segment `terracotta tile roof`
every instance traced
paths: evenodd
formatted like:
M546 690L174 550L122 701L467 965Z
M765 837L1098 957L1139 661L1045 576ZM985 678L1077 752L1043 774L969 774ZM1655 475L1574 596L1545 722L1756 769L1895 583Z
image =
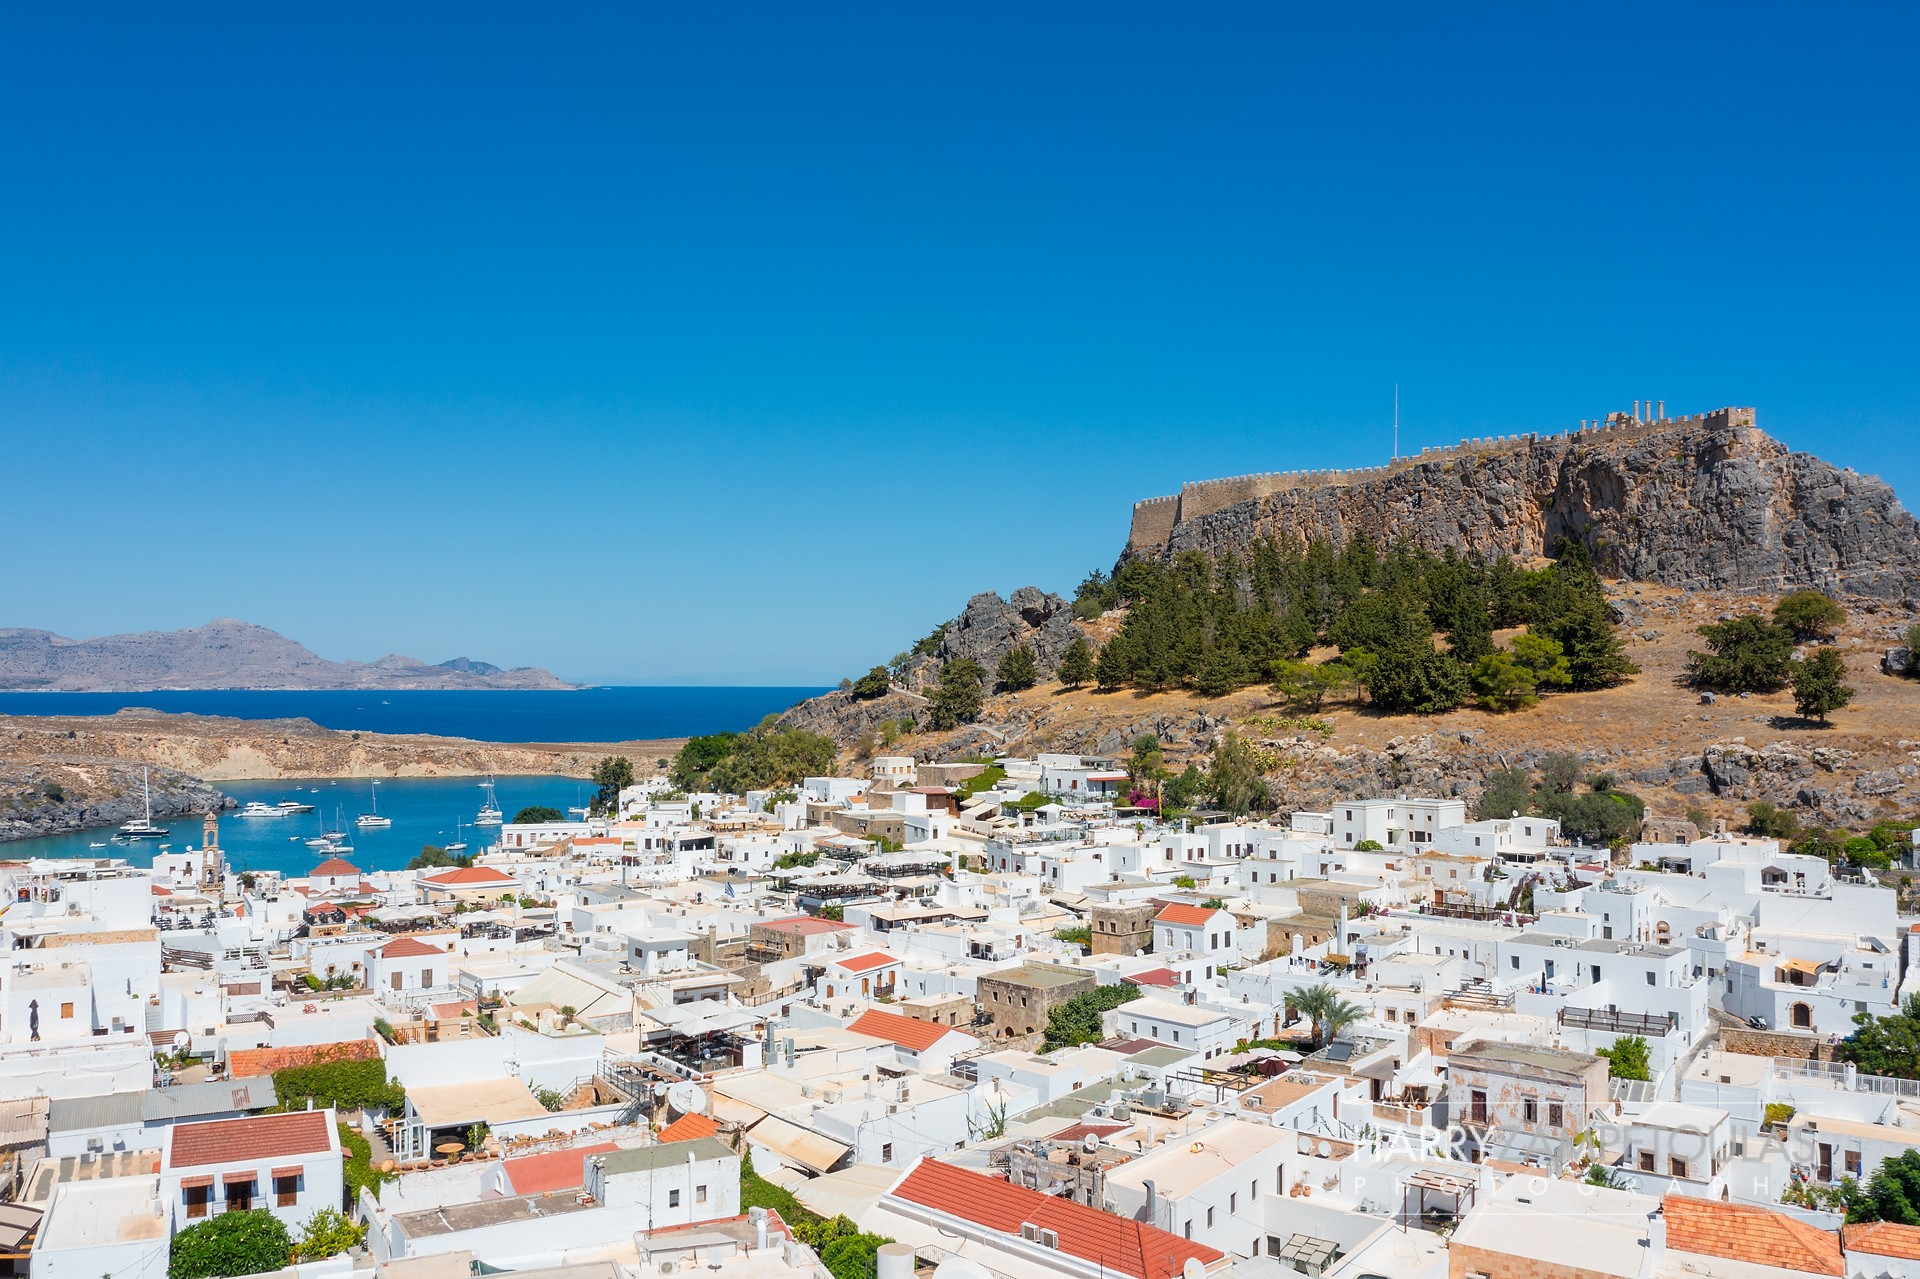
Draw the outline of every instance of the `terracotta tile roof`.
M443 956L447 952L410 937L400 937L386 944L379 952L380 956L385 959L393 959L428 956Z
M310 872L309 878L328 877L359 876L364 872L341 858L333 857L322 862Z
M1668 1195L1663 1200L1668 1250L1718 1257L1746 1263L1834 1276L1844 1274L1840 1242L1835 1234L1762 1207Z
M867 953L833 961L836 966L851 972L864 972L883 966L900 962L896 956L882 952L869 952Z
M1189 1257L1210 1265L1224 1258L1221 1252L1151 1226L924 1157L888 1194L892 1196L1016 1238L1026 1222L1058 1233L1060 1251L1135 1279L1175 1279Z
M318 1110L256 1116L247 1118L175 1125L170 1134L168 1166L175 1168L250 1161L329 1152L332 1148L328 1111Z
M1046 1140L1057 1142L1076 1142L1084 1140L1087 1136L1105 1137L1127 1130L1130 1125L1122 1123L1081 1122L1049 1135Z
M169 896L173 895L170 889L156 884L150 886L152 895L157 896Z
M336 1043L287 1047L233 1050L229 1055L229 1075L235 1078L269 1075L279 1070L326 1061L372 1060L381 1056L379 1041L370 1038Z
M1888 1222L1868 1222L1845 1225L1842 1230L1843 1250L1920 1261L1920 1227Z
M718 1125L706 1116L689 1113L663 1128L657 1136L660 1144L687 1141L716 1136L719 1131Z
M608 1142L580 1146L558 1151L503 1160L501 1166L516 1195L557 1192L584 1187L584 1160L594 1155L610 1153L619 1149L615 1143Z
M1180 984L1179 976L1167 967L1159 967L1139 972L1125 978L1125 980L1137 986L1175 987Z
M423 877L423 882L435 885L448 887L501 885L518 883L513 877L491 867L466 867L446 871L438 874Z
M1165 905L1153 922L1183 926L1206 926L1217 912L1202 907L1180 903Z
M791 918L762 922L760 926L771 931L801 936L814 935L850 929L853 925L811 916L796 916Z
M939 1025L876 1009L868 1009L846 1027L850 1031L880 1039L917 1052L927 1050L948 1034L957 1033L953 1027Z

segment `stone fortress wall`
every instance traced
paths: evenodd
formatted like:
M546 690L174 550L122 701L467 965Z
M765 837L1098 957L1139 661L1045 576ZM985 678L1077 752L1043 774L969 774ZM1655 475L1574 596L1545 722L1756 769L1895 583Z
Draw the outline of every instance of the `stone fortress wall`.
M1616 412L1567 432L1543 436L1536 433L1462 440L1458 445L1424 448L1420 452L1377 466L1337 470L1267 472L1183 484L1179 493L1140 501L1133 508L1128 549L1156 552L1166 547L1179 524L1286 491L1344 487L1381 480L1417 469L1475 457L1520 453L1538 446L1544 440L1557 447L1588 443L1632 444L1657 433L1676 430L1739 431L1755 429L1756 410L1746 407L1728 407L1670 419L1664 415L1664 402L1637 402L1631 412Z

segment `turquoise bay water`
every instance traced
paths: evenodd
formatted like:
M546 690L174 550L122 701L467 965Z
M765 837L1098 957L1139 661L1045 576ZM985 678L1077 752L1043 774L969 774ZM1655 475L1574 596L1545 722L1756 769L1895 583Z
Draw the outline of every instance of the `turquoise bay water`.
M275 818L240 818L233 809L221 815L220 838L230 864L239 869L273 870L288 875L304 875L328 855L306 847L302 841L329 829L344 829L353 852L339 854L365 871L400 869L427 844L443 846L453 839L457 820L472 853L480 852L497 837L498 827L475 830L471 823L485 796L473 778L383 779L378 787L380 813L394 820L385 830L359 830L352 820L369 807L369 786L365 780L302 779L222 782L216 785L242 805L253 799L270 804L289 798L316 805L315 813ZM0 843L0 858L61 857L117 857L139 866L149 865L160 843L177 850L202 843L199 817L164 820L172 833L168 839L92 848L91 843L107 841L112 829ZM594 790L589 783L564 778L529 776L496 778L497 802L509 820L524 806L545 805L562 811L587 803Z
M424 733L503 743L544 742L611 742L678 737L744 729L826 689L807 687L693 687L633 686L556 691L430 690L394 691L291 691L251 690L155 691L122 693L0 692L0 715L106 715L129 706L248 719L305 718L327 728L401 734Z

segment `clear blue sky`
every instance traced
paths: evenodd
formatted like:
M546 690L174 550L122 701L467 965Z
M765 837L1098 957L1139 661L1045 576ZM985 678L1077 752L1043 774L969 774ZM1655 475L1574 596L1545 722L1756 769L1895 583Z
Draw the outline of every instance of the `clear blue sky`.
M89 635L245 616L337 657L469 655L602 682L831 680L889 656L980 589L1070 588L1122 548L1130 502L1215 474L1382 461L1397 380L1406 446L1569 425L1651 395L1677 411L1749 403L1785 441L1917 490L1916 10L1909 6L1159 6L249 6L11 5L0 23L0 410L5 462L1 623Z

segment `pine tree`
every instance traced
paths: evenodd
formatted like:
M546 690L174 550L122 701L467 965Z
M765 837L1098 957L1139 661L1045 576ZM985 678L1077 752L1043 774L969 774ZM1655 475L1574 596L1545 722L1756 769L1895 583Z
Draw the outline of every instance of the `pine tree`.
M1827 723L1830 712L1845 707L1852 699L1856 690L1844 682L1846 673L1843 660L1834 649L1822 647L1808 659L1793 661L1791 680L1797 714L1804 718L1816 718L1823 724Z
M1001 656L996 669L996 682L1001 689L1009 691L1022 691L1033 687L1038 682L1039 672L1032 649L1024 645L1017 645Z
M1057 672L1059 682L1069 687L1077 687L1086 683L1094 677L1094 664L1090 648L1084 636L1076 635L1062 655Z

